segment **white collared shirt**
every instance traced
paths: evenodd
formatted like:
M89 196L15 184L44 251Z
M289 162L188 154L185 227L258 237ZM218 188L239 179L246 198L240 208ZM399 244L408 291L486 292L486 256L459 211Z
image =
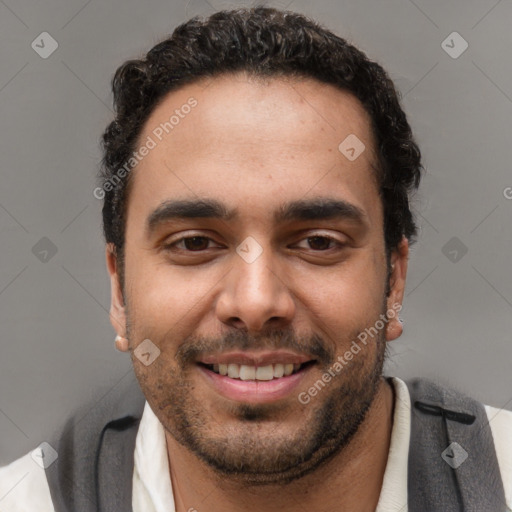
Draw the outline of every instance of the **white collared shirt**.
M133 490L132 496L133 512L175 512L175 507L164 430L162 425L146 402L137 434L134 457ZM407 386L400 378L393 377L392 382L395 387L396 396L394 418L389 453L380 496L376 512L407 512L407 477L410 430L410 398ZM0 512L55 512L44 470L33 459L33 451L0 469ZM499 466L504 486L507 506L512 510L512 411L502 410L485 405L494 441Z

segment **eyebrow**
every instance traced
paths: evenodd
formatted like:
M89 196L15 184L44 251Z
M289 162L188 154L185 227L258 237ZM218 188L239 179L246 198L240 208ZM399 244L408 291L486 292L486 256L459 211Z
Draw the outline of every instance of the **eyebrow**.
M349 220L361 224L366 224L367 214L359 207L347 201L341 199L321 197L317 198L296 200L280 205L274 214L273 219L276 224L294 221L321 220ZM200 200L167 200L162 203L148 216L146 224L146 231L148 238L160 225L172 220L179 220L201 218L208 218L226 221L235 220L240 217L237 209L228 209L222 202L212 199L202 199Z

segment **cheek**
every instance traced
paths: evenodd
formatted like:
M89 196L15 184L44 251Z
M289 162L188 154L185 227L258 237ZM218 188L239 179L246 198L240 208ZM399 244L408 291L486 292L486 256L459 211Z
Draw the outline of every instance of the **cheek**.
M320 279L315 279L314 286L304 275L302 280L298 281L301 291L298 295L304 302L310 322L315 323L323 330L328 330L333 339L339 339L362 330L373 322L381 313L385 291L383 275L374 264L361 257L357 263L355 261L323 275Z
M130 295L130 319L133 325L133 331L139 339L148 338L158 340L163 352L171 353L173 349L173 340L180 340L195 331L201 322L208 313L212 306L211 296L213 287L221 279L223 274L212 269L205 269L200 271L191 267L177 270L164 262L143 262L141 257L139 265L133 265L131 275L131 288L127 291Z
M132 286L131 293L138 305L138 313L143 311L151 316L157 315L161 312L166 315L177 310L177 306L185 308L189 302L193 302L198 289L195 280L183 278L183 272L176 271L159 256L151 256L141 253L138 259L133 258L129 274Z

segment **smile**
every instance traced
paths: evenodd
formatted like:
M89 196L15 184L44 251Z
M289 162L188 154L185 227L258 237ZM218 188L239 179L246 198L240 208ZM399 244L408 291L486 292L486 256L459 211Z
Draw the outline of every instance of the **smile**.
M309 361L305 363L288 363L284 364L280 363L273 364L269 364L265 366L256 366L232 363L228 364L224 363L218 364L203 365L209 370L223 376L226 376L232 379L238 379L244 381L269 381L291 375L296 373L307 365L314 364L314 361Z
M202 378L206 381L207 385L224 398L235 401L255 404L268 403L293 397L306 387L304 383L315 364L316 360L310 360L303 363L278 363L261 366L232 363L221 363L207 364L200 362L196 365Z

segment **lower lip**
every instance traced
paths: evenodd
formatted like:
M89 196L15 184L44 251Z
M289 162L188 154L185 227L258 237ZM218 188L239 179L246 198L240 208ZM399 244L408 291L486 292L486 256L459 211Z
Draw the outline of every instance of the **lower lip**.
M218 393L229 399L241 402L260 403L266 403L285 398L298 388L303 380L309 372L313 365L309 365L295 373L291 375L267 381L262 381L233 379L216 373L199 364L198 367L201 373L215 389Z

